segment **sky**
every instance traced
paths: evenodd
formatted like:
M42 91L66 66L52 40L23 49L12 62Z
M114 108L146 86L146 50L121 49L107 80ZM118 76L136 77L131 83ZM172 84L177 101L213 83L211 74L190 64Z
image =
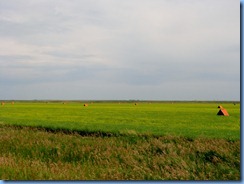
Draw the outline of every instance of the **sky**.
M35 99L44 100L128 100L132 99L143 100L240 100L240 1L234 0L101 0L0 0L0 100L31 100Z

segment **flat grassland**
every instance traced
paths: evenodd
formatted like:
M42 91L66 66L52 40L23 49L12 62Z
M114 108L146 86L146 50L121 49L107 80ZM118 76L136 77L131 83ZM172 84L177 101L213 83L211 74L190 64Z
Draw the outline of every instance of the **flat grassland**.
M85 102L63 102L16 102L12 105L10 101L0 107L0 178L6 180L46 180L135 180L240 180L240 104L226 103L221 103L165 102L157 103L141 102L137 103L127 102L87 102L88 106L83 106ZM225 117L216 115L218 111L217 105L222 105L231 116Z

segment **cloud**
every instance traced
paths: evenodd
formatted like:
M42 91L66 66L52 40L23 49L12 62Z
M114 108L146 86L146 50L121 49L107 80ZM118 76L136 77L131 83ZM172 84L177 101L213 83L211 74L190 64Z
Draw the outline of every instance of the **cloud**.
M33 87L33 96L43 96L38 93L37 86L48 86L52 88L59 88L60 90L50 90L58 96L69 98L76 96L76 98L137 98L150 98L150 92L153 94L151 98L160 99L192 99L183 93L171 92L181 90L190 95L190 89L198 94L194 98L202 98L211 99L216 93L214 86L226 91L225 99L239 99L240 87L240 2L225 0L220 2L215 0L196 1L190 0L179 1L157 0L127 0L121 1L101 0L38 0L34 1L26 0L22 3L15 0L2 0L0 4L0 37L1 41L0 50L0 69L1 85L10 88L19 84L23 86ZM87 87L86 93L80 93L83 89L82 85ZM197 84L201 84L201 91L197 92ZM47 93L42 98L55 97ZM90 93L89 89L102 93ZM71 92L66 88L76 88ZM1 98L8 98L7 93ZM23 91L16 87L15 91ZM146 92L138 92L137 88L141 90ZM106 92L107 88L112 92ZM229 89L224 86L235 89Z

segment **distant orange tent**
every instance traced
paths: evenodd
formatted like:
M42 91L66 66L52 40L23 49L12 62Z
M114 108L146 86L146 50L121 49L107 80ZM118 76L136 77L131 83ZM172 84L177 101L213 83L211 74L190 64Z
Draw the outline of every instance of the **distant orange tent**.
M229 116L229 115L226 109L220 109L218 113L216 114L218 115Z

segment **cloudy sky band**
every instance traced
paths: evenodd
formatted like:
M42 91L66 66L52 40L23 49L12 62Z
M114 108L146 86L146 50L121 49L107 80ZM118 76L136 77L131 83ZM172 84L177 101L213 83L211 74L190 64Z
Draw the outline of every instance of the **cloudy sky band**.
M38 0L32 1L2 0L0 4L0 99L87 99L125 99L129 98L159 100L240 100L240 1L230 0L207 0L203 1L197 0L127 0L123 1L111 0ZM49 93L39 90L43 87L48 88ZM11 93L5 92L15 89Z

